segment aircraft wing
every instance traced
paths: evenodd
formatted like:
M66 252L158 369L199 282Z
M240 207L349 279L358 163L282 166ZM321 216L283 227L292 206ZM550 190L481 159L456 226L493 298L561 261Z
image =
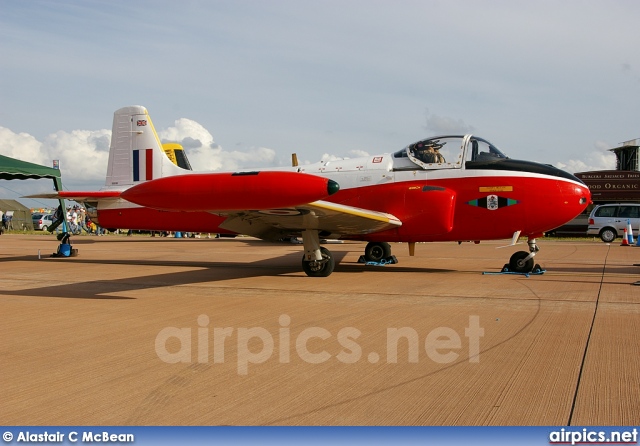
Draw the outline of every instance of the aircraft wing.
M57 199L66 199L79 202L88 201L93 201L105 199L115 199L120 197L122 191L85 191L87 192L79 191L58 191L60 192L53 193L37 194L25 196L23 198Z
M275 240L300 233L304 230L309 229L318 230L323 237L337 237L347 235L360 235L383 231L401 226L402 222L394 216L390 214L343 205L320 200L310 203L289 208L252 211L243 211L227 214L227 218L219 227L232 231L264 239L271 239Z

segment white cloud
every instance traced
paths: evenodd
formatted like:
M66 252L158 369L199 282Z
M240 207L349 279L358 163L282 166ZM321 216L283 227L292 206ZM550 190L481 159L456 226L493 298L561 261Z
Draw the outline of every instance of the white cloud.
M214 149L220 148L214 141L212 134L201 125L195 121L186 118L182 118L175 121L174 126L160 131L159 130L158 135L163 142L178 142L182 144L185 149L197 149L202 147L206 147Z
M324 153L321 157L320 161L325 162L330 161L341 160L345 158L346 157L337 156L332 154L326 153ZM309 161L307 164L311 164Z
M594 144L594 149L584 154L584 158L580 160L574 160L572 159L565 162L557 162L556 167L572 173L605 170L615 170L616 166L616 156L611 152L609 152L610 146L606 143L602 141L596 141Z
M360 157L366 157L370 155L368 152L361 150L352 150L347 153L355 158Z
M251 147L246 151L226 151L214 141L212 134L200 124L190 119L182 118L176 120L174 126L158 132L162 142L176 142L182 145L186 152L191 165L194 171L236 170L254 167L264 167L274 165L276 158L276 151L263 147Z
M17 134L7 128L0 127L0 154L13 158L20 159L24 161L40 164L45 164L46 160L41 149L42 143L36 140L36 138L26 133L21 133Z
M39 141L33 136L26 133L16 133L7 128L0 127L0 154L14 158L51 167L53 159L59 160L64 185L77 189L98 189L104 182L108 161L111 130L74 130L70 132L60 131L47 135L43 141ZM244 151L226 151L214 141L212 134L197 122L185 118L176 120L174 126L158 131L163 142L177 142L183 146L194 170L199 171L232 170L271 166L276 163L276 152L272 149L261 147L251 147Z
M69 132L59 131L49 135L41 142L31 135L24 133L17 134L9 129L0 127L0 154L25 161L47 166L51 166L54 159L60 160L60 166L63 177L72 180L89 180L104 179L107 166L109 143L111 134L110 130L76 130Z
M441 116L434 114L427 114L425 129L431 132L435 135L458 134L467 134L475 132L475 128L467 124L461 119L456 119L449 117Z
M100 130L74 130L70 132L59 131L47 136L42 145L41 149L48 162L41 164L50 165L52 159L59 159L62 179L79 180L104 180L106 174L111 134L110 130L104 129Z
M369 153L365 151L357 149L355 149L347 152L349 156L340 156L328 153L324 153L321 158L320 161L324 162L331 161L361 157L365 157L369 156ZM305 161L304 164L310 164L313 162Z

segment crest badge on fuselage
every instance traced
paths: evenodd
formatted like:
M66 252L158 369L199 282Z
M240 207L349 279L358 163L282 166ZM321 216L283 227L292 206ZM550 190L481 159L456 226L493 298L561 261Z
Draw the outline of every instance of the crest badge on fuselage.
M503 207L515 205L519 203L519 201L514 199L502 197L495 195L488 195L488 196L467 202L467 204L478 207L482 207L493 211Z

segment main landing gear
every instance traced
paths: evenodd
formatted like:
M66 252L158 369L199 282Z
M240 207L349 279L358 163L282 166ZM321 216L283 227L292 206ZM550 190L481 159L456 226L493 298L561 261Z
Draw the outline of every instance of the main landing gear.
M376 262L380 262L390 257L391 255L391 248L389 243L383 242L369 242L365 248L365 252L364 256L366 261Z
M302 267L304 272L311 277L327 277L333 272L335 265L334 259L330 251L324 247L320 247L319 235L317 230L306 230L302 232L302 236L305 252L302 259Z
M505 264L502 271L508 271L522 273L528 273L534 271L534 269L541 269L539 265L535 265L534 258L535 254L539 251L539 247L537 246L535 238L532 238L527 241L529 248L529 252L523 251L519 251L513 254L510 259L508 264Z
M305 251L302 260L302 269L309 277L327 277L332 273L335 267L335 261L330 251L324 247L320 247L320 240L317 230L306 230L302 232L302 238ZM391 255L391 246L385 242L371 242L366 245L364 256L361 256L365 262L373 262L379 264L384 264L397 263L395 257Z
M391 253L391 246L386 242L369 242L365 248L365 254L359 258L359 263L367 263L371 262L377 264L390 264L397 263L397 259Z

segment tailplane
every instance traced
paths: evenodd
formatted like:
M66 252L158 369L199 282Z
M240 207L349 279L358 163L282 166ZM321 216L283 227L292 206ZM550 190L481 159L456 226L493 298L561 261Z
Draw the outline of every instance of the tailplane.
M191 173L191 170L184 169L175 164L169 159L164 150L146 108L142 106L129 106L117 110L114 114L111 143L105 187L119 189L162 177Z

